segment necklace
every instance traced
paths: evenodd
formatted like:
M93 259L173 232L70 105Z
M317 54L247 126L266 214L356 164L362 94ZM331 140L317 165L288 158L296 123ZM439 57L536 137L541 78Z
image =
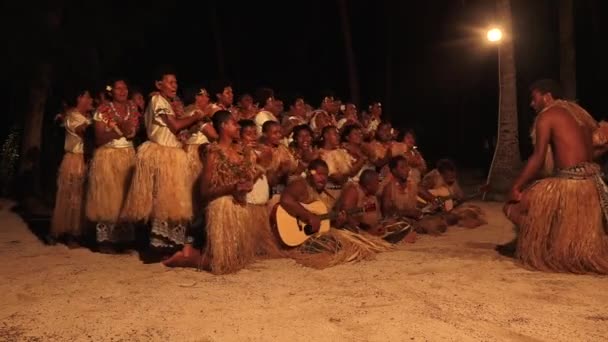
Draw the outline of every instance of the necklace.
M127 113L125 117L123 118L120 116L113 102L110 102L110 106L113 112L115 117L121 118L125 121L129 119L131 115L131 109L129 105L128 104L126 105L127 111Z

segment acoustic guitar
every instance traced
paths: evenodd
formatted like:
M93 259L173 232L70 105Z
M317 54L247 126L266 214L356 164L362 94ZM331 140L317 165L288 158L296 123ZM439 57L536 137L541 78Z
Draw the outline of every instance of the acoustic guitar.
M280 238L285 245L292 247L299 246L309 239L311 236L320 235L329 231L331 226L331 220L339 216L339 212L330 212L322 201L315 201L307 204L299 203L306 209L316 215L320 220L320 228L318 232L313 232L310 225L291 215L279 204L275 207L273 218L273 223L277 231ZM347 216L353 215L357 215L376 210L376 205L373 203L361 208L356 208L346 211Z

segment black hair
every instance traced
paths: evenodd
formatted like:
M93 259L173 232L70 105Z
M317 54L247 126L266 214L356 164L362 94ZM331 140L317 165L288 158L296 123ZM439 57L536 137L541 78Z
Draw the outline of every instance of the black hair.
M299 125L293 128L292 132L294 139L298 136L301 131L308 131L312 138L313 136L314 138L314 133L311 128L307 125L305 124L301 124L303 125Z
M240 127L240 134L242 135L245 129L247 128L251 128L251 127L255 128L256 126L255 122L252 120L246 119L242 119L244 120L239 120L238 123Z
M376 178L378 177L378 173L374 170L370 169L365 169L361 174L359 178L359 182L362 184L368 184L374 177Z
M308 168L309 171L315 170L320 167L324 167L328 169L328 165L327 164L324 160L320 159L314 159L309 163Z
M175 70L172 66L165 65L157 67L154 73L154 81L161 81L163 80L165 76L172 75L176 76L177 75Z
M320 106L322 106L327 98L331 98L334 102L335 100L335 96L336 96L334 92L330 90L326 90L322 92L322 98L320 104Z
M183 100L186 105L188 105L192 104L196 101L196 97L202 89L206 88L201 84L191 87L187 88L183 93Z
M262 108L266 105L266 101L271 97L274 97L274 92L272 89L268 88L260 88L256 90L254 98L254 102L257 103L260 108Z
M82 84L74 85L69 86L64 90L63 95L64 101L68 108L72 107L76 107L78 103L78 97L85 95L88 91L90 95L91 95L87 85Z
M348 137L353 131L358 129L360 130L362 129L360 125L356 124L347 124L349 125L345 125L342 129L341 136L341 140L342 142L346 142Z
M214 99L218 100L217 94L219 94L223 93L225 89L232 86L231 82L227 80L218 80L213 82L210 88L210 93L214 98Z
M243 100L246 96L247 98L247 96L252 98L253 100L253 96L249 93L244 93L242 94L238 97L239 101Z
M115 78L110 78L104 87L103 91L104 91L105 96L109 99L113 99L112 93L112 89L114 88L116 83L121 81L125 83L129 92L129 96L131 93L128 80L126 78L118 77L113 77ZM110 90L107 89L108 85L110 88Z
M538 91L543 95L549 93L555 99L562 99L564 96L561 85L558 82L551 79L542 79L534 82L529 88L530 92L534 91Z
M337 128L336 127L332 125L327 125L329 126L324 127L321 132L321 136L319 137L318 146L322 148L325 143L325 134L332 130L337 130Z
M232 115L229 111L225 110L220 110L213 114L212 119L213 126L216 131L218 134L221 132L223 124L230 120L232 117Z
M143 96L144 94L140 87L136 86L130 86L129 89L129 98L130 98L134 97L132 96L139 93L140 94Z
M267 133L270 129L271 127L277 125L275 126L280 126L280 125L277 121L271 120L269 120L265 122L264 123L262 126L262 131L263 133Z
M417 136L414 130L410 128L408 128L401 132L400 132L397 138L397 141L402 142L406 135L408 135L408 134L413 136L415 140L417 140Z
M454 163L454 162L449 159L442 159L438 161L436 165L437 169L440 173L449 172L456 172L456 167Z
M293 95L286 98L286 105L288 105L290 107L295 106L295 105L298 100L302 100L305 102L306 102L304 98L305 97L300 94L297 93Z
M392 157L389 162L388 164L391 171L395 170L398 166L400 162L407 162L407 159L403 156L401 155L397 155L399 156Z

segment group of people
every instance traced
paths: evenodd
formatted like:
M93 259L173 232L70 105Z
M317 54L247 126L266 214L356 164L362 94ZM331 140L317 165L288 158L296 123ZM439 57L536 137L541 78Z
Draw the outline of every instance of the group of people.
M482 209L464 202L466 197L459 185L456 167L449 159L440 160L431 171L418 150L414 131L399 132L383 119L381 102L374 102L360 114L355 103L341 101L330 95L323 97L317 110L295 95L284 104L270 88L259 88L253 95L243 94L235 106L232 86L226 82L217 82L209 87L199 86L185 90L183 100L177 96L178 85L175 73L165 69L157 74L154 91L146 98L140 93L130 93L125 79L114 79L94 100L88 89L80 89L66 100L68 108L61 116L66 132L64 157L59 169L56 203L51 224L51 236L74 245L93 225L99 250L110 254L128 248L138 229L146 232L150 249L161 256L165 266L196 267L218 274L235 272L260 258L290 257L304 265L319 268L373 257L377 253L393 249L395 244L414 242L419 234L441 234L450 226L477 227L486 223ZM516 183L512 202L505 209L510 218L517 213L523 236L526 225L538 230L539 219L530 219L531 215L547 215L548 208L558 209L558 204L534 200L531 209L524 209L519 193L536 172L537 164L533 164ZM95 148L91 158L86 158L87 131L93 131ZM304 237L296 244L286 242L285 235L303 233ZM595 166L588 162L582 166L590 176ZM555 166L565 165L556 148ZM608 249L596 243L594 252L599 255ZM533 266L541 268L520 252L521 260ZM294 224L279 217L277 211L293 219ZM555 224L556 219L545 219L542 224ZM531 248L519 239L518 248ZM544 197L553 184L538 193ZM589 214L599 205L586 207ZM537 203L546 203L545 207L534 209ZM570 218L562 220L568 225L575 221ZM564 185L565 192L571 190L573 185ZM575 174L579 168L567 171Z

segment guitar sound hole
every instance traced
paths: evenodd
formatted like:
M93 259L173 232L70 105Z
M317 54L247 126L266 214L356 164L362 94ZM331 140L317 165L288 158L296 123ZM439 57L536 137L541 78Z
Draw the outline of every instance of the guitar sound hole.
M307 223L304 227L304 233L307 235L313 235L314 233L312 226L308 224Z

